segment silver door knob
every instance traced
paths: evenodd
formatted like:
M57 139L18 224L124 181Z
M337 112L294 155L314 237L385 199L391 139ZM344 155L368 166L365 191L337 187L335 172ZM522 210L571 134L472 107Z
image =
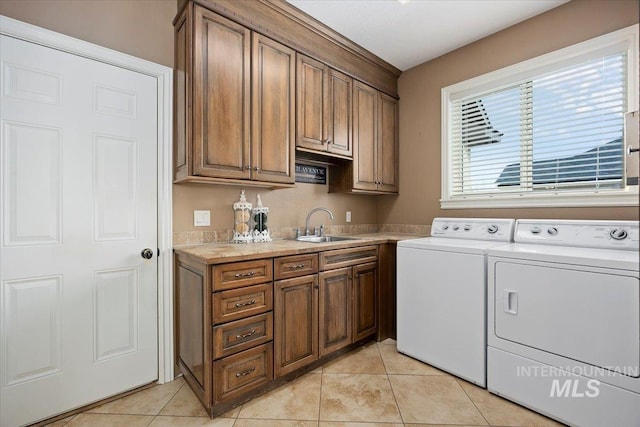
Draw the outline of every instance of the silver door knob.
M145 259L150 259L153 257L153 253L152 249L148 248L146 248L141 251L141 256Z

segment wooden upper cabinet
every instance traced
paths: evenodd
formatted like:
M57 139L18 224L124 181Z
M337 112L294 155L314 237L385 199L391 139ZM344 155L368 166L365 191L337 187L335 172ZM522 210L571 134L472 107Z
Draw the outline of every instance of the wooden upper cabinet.
M295 87L295 51L283 45L258 34L239 24L198 5L189 3L175 25L176 61L175 86L175 102L174 173L176 182L239 183L262 186L289 186L294 183Z
M297 58L297 134L296 143L297 147L327 154L348 157L352 157L351 130L351 89L352 81L351 77L334 70L322 63L298 53Z
M249 168L250 164L250 40L251 32L242 26L200 7L195 6L194 62L194 126L193 130L194 150L194 175L209 177L246 179L251 177Z
M327 133L329 152L350 157L352 156L352 80L349 76L329 68L327 114L328 118Z
M252 39L252 154L252 177L260 180L285 183L294 183L295 151L294 141L295 129L295 51L277 42L253 32Z
M298 53L297 58L297 131L296 146L321 151L326 151L326 140L324 99L327 91L325 73L326 66L319 62Z
M174 128L174 182L222 183L275 188L295 186L295 149L334 157L347 172L333 174L329 190L386 194L397 192L397 104L395 99L353 78L358 76L388 94L395 96L398 70L374 57L360 63L368 54L355 45L345 51L348 41L342 40L338 45L323 36L315 41L316 31L295 20L297 39L285 33L294 27L281 28L284 6L268 1L246 2L181 1L181 11L175 21Z
M398 101L361 82L354 81L353 88L353 164L339 165L331 168L332 180L330 184L330 191L337 192L347 192L377 194L390 194L398 192Z
M399 148L398 143L398 101L394 98L379 92L378 122L377 170L378 190L386 192L398 192L398 152Z
M377 190L377 177L378 155L377 145L378 123L378 92L374 89L360 82L355 82L353 90L353 133L355 149L353 163L353 188L357 190L369 190L373 191Z

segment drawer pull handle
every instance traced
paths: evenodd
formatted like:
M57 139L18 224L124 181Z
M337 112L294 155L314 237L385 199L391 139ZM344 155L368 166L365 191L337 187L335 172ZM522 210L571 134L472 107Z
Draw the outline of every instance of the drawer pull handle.
M253 329L249 332L244 334L238 335L236 335L237 340L238 339L241 339L252 336L253 335L256 333L256 329Z
M252 305L256 303L256 301L257 300L253 299L248 302L240 303L236 303L235 306L237 308Z
M248 272L250 273L237 273L235 274L235 278L247 277L251 277L255 275L255 272L253 271Z
M304 268L306 266L303 264L296 264L298 265L293 265L288 267L288 270L292 270Z
M245 371L237 373L235 375L238 379L238 377L242 377L250 374L255 371L256 368L254 367L251 368Z

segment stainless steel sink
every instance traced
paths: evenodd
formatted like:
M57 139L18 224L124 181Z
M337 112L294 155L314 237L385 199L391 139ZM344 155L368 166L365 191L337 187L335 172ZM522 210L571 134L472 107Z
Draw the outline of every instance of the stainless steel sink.
M356 240L358 239L353 237L337 236L318 236L313 235L309 236L300 236L296 238L296 240L305 242L316 243L334 242L339 241L352 240Z

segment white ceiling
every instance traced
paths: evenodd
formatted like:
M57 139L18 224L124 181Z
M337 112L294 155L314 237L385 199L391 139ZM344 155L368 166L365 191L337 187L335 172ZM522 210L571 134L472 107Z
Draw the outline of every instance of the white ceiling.
M405 70L463 46L567 2L569 0L413 0L400 2L396 0L286 0L290 3L400 69Z

